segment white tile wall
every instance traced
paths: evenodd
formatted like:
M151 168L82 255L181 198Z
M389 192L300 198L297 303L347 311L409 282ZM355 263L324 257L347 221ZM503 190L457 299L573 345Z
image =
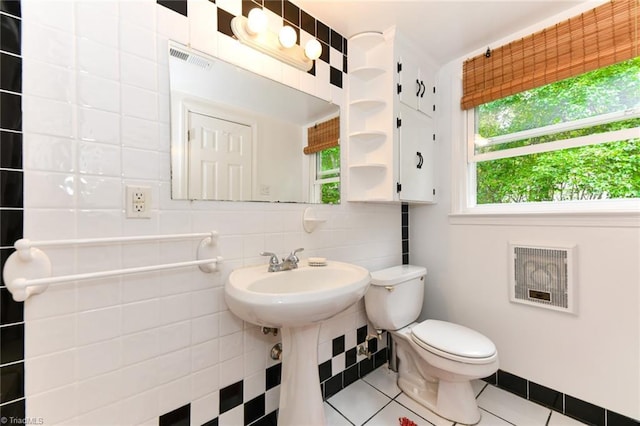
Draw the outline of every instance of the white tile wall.
M42 417L52 424L157 424L157 417L191 401L191 424L201 424L218 416L219 389L244 378L247 397L255 396L264 385L264 369L272 364L267 351L278 340L235 318L224 304L223 281L234 267L265 261L257 252L268 249L283 253L297 247L305 247L305 256L320 255L377 269L400 263L400 206L348 204L317 207L329 220L312 235L302 231L303 205L284 205L174 201L170 199L169 170L169 106L167 42L170 38L255 70L321 97L344 104L343 91L329 86L328 65L319 63L316 78L255 53L216 31L216 5L207 1L190 1L188 19L149 0L108 0L97 2L53 0L45 2L23 1L25 200L25 236L36 239L220 231L220 254L226 259L217 273L207 275L197 270L182 270L57 286L25 302L26 416ZM152 244L83 250L62 249L51 251L55 274L192 259L196 243ZM321 359L328 359L331 338L347 333L353 341L355 328L367 323L361 302L330 322L321 332ZM131 182L152 187L152 219L127 220L124 214L124 187ZM277 407L278 389L267 391L267 413ZM224 414L220 425L242 415L241 407Z

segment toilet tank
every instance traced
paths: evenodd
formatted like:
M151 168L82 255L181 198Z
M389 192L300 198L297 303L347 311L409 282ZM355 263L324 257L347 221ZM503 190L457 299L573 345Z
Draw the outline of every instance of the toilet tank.
M368 319L376 329L391 330L397 330L415 321L419 316L423 305L424 287L424 279L427 273L426 268L412 265L401 265L377 271L371 273L371 284L365 295L365 307Z

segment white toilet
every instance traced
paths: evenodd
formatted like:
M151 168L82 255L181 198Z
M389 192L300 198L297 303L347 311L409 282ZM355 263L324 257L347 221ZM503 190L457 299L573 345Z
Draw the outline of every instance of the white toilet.
M497 371L499 364L497 351L493 342L483 335L464 326L437 320L426 320L420 323L415 322L422 309L426 268L409 265L402 265L370 273L372 277L371 285L365 295L365 305L368 318L376 329L389 331L395 344L398 361L398 385L405 394L442 417L458 423L477 424L481 417L470 381L488 376Z

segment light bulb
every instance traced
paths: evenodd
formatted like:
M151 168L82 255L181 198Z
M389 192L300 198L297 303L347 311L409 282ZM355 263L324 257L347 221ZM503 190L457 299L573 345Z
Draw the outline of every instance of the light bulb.
M266 29L267 25L267 19L266 15L261 8L254 8L248 13L247 30L253 35L258 34L262 32Z
M282 27L279 33L279 40L281 45L285 48L291 48L296 44L297 40L297 34L292 27L287 25Z
M311 39L306 43L305 48L305 54L309 59L314 60L319 58L322 52L322 47L319 41L315 39Z

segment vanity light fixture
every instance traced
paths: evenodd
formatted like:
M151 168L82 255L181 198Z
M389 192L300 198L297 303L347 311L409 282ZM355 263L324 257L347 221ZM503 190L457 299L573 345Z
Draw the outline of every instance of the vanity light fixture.
M286 25L281 28L278 36L280 44L285 48L290 48L294 46L297 42L297 34L291 26Z
M231 29L239 41L294 67L307 72L312 68L314 60L320 57L322 46L316 39L312 39L303 47L297 44L297 32L290 26L286 25L282 27L278 34L267 29L267 18L262 8L254 8L249 12L248 17L240 16L234 17L231 22Z

